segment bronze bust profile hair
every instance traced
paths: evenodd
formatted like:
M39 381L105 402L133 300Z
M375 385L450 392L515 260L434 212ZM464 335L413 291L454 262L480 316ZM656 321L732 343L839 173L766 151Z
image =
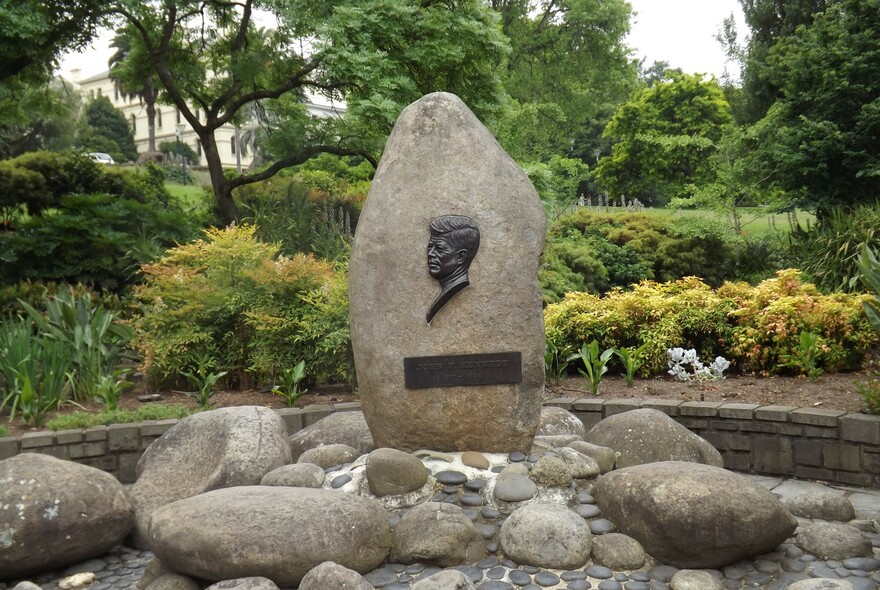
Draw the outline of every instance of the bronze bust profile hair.
M431 276L439 281L441 289L426 315L426 321L430 324L433 318L452 297L469 285L468 269L478 250L480 241L480 227L468 217L457 215L444 215L431 220L429 225L430 235L427 250L428 269Z

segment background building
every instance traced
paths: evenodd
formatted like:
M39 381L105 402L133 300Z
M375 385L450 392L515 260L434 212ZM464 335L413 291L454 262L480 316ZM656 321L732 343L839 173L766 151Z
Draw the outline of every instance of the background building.
M97 75L81 80L77 79L79 71L75 69L70 71L74 79L73 83L79 88L86 100L105 95L116 108L122 112L130 123L138 153L147 152L149 132L146 108L142 100L135 96L125 96L115 85L109 76L109 70ZM203 166L207 165L199 140L189 124L174 105L156 104L155 129L155 140L157 149L162 142L173 142L179 140L188 145L197 154L199 161L194 165ZM214 131L222 166L233 168L238 167L247 168L253 160L253 154L241 147L240 136L233 125L225 125ZM340 116L346 112L344 106L336 105L326 101L323 97L311 96L306 104L309 112L313 115L321 117ZM202 120L202 113L197 109L192 110Z

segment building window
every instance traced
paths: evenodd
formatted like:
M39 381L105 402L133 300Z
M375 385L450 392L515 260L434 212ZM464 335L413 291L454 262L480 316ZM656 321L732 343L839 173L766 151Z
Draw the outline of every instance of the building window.
M133 113L130 117L132 134L136 135L137 134L137 130L136 117Z
M98 97L101 97L102 95L102 90L100 87L97 89L97 93Z
M235 139L234 137L230 139L231 154L234 155L236 154L236 144Z
M114 102L118 102L119 98L119 91L118 87L114 86Z
M162 113L161 109L157 109L156 113L157 117L157 121L158 127L160 130L163 126Z

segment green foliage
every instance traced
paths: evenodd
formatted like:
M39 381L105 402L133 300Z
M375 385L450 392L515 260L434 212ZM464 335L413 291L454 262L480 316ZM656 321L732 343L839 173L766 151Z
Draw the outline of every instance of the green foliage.
M128 423L136 423L151 420L182 419L191 414L191 410L183 406L167 406L160 404L148 404L134 411L128 410L116 410L97 413L77 412L59 416L47 422L46 427L53 431L88 428L93 426Z
M874 251L864 244L858 262L862 280L867 287L873 292L873 299L869 299L864 302L864 310L868 319L876 331L880 334L880 261Z
M818 362L821 355L821 351L819 345L819 335L807 331L800 333L798 342L792 353L781 354L780 360L784 361L779 364L780 367L790 367L796 369L800 374L807 375L810 380L815 382L824 371L818 366Z
M66 345L38 332L35 324L31 318L13 317L0 322L0 411L7 407L10 411L10 419L14 419L16 412L20 412L25 422L40 426L47 413L56 409L67 400L70 389L72 363L69 349Z
M226 371L215 372L211 371L204 364L200 364L193 372L185 371L180 372L196 389L196 391L187 392L186 395L198 403L199 409L204 410L210 409L213 404L211 401L214 393L214 388L219 380L223 378L227 373Z
M669 82L660 82L635 94L632 99L619 107L603 133L604 137L614 142L612 154L599 162L597 173L600 184L613 198L636 197L644 203L665 203L673 198L686 196L689 184L700 184L713 179L713 169L708 160L723 134L724 129L732 120L729 106L722 91L715 80L703 81L701 75L674 74Z
M758 178L766 178L768 187L784 192L792 203L801 208L815 210L821 219L833 207L854 208L857 204L874 202L880 192L880 156L876 148L876 138L880 130L880 79L876 74L880 65L880 29L874 25L880 18L880 0L839 0L832 2L808 2L809 10L802 27L786 29L787 34L776 38L763 63L765 79L778 90L773 104L756 126L760 139L751 161L752 171Z
M547 339L545 346L544 356L545 366L545 380L547 385L559 385L563 376L565 375L570 362L569 357L573 350L571 346L566 345L559 347L554 341Z
M186 143L175 141L162 141L158 147L160 152L166 155L170 155L171 154L184 157L190 164L199 162L198 156L191 146Z
M0 84L0 159L15 157L24 153L44 149L58 151L68 149L73 146L77 130L80 108L80 98L71 85L59 78L48 83L18 80L5 84Z
M115 370L112 375L104 374L100 375L95 386L95 392L92 398L105 407L107 411L112 411L117 409L119 399L124 392L134 386L134 383L127 381L128 375L128 370Z
M568 209L578 201L578 192L580 185L590 179L590 173L588 167L580 160L553 155L547 163L533 161L523 164L524 169L538 192L546 210L553 216L564 210Z
M1 425L0 426L0 438L5 437L9 435L9 431L8 430L5 426Z
M588 345L584 342L578 352L572 354L567 358L568 362L578 359L582 362L584 369L578 367L578 371L587 379L590 385L591 395L598 395L599 389L603 376L608 370L607 364L615 350L610 348L605 350L600 354L598 341L594 340Z
M620 349L615 349L614 353L619 359L624 371L621 375L625 377L627 387L633 387L634 377L640 369L643 364L644 345L637 347L624 347Z
M171 384L183 370L191 372L202 365L216 371L226 371L228 385L235 387L258 381L274 380L277 371L304 360L316 380L349 380L354 372L349 340L347 287L344 274L331 265L308 255L276 256L280 245L258 242L252 226L232 226L226 229L207 229L204 238L170 250L158 262L143 266L145 282L135 288L135 296L143 303L142 314L136 321L138 347L143 354L145 371L153 384Z
M86 126L81 132L76 144L85 152L105 152L111 155L116 162L135 161L137 157L137 150L135 146L133 133L130 124L121 111L114 107L108 97L100 96L91 101L87 106L85 112Z
M298 397L309 390L306 389L300 390L299 385L306 375L304 361L300 361L295 367L282 369L276 379L281 383L273 386L272 392L283 397L285 400L287 407L294 407Z
M801 269L811 277L817 286L827 292L839 291L854 292L859 290L859 257L864 245L873 248L880 248L880 201L870 205L860 205L851 210L834 208L814 226L803 229L799 226L791 232L789 249L792 258Z
M571 345L596 339L602 346L615 348L645 346L641 375L659 374L666 369L667 349L675 347L693 348L700 358L726 357L742 371L756 371L767 374L775 373L785 361L784 355L793 354L799 345L799 333L809 331L819 335L820 367L827 372L858 368L867 352L880 342L880 336L872 328L861 310L867 296L842 294L822 295L814 285L802 282L800 272L786 269L755 287L742 283L726 283L716 290L693 276L666 284L644 281L630 291L611 291L604 297L583 293L569 293L561 303L549 305L544 312L547 336L559 345Z

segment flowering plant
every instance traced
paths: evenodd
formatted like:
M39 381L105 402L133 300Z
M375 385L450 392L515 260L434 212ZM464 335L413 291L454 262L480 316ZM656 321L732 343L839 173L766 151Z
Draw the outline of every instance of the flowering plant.
M678 381L685 382L694 381L712 381L724 378L723 372L731 365L724 357L718 356L709 366L705 366L700 360L695 349L671 348L666 351L669 358L668 364L670 368L668 372ZM692 366L692 373L688 373L686 366Z

